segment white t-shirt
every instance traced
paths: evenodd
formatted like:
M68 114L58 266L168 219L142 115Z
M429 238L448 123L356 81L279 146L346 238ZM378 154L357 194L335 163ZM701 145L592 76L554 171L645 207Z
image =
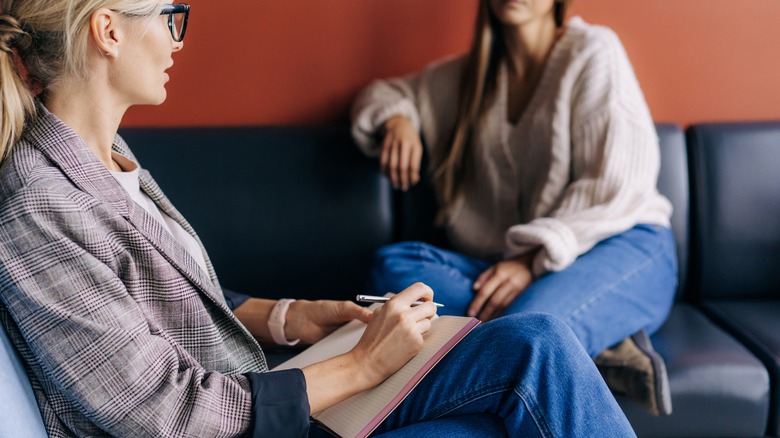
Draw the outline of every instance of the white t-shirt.
M119 165L123 170L122 172L110 171L112 175L129 194L132 199L147 212L182 245L195 260L204 272L208 273L206 262L200 246L196 240L179 225L176 221L161 210L153 200L140 189L139 173L140 167L137 163L126 157L113 151L111 156Z

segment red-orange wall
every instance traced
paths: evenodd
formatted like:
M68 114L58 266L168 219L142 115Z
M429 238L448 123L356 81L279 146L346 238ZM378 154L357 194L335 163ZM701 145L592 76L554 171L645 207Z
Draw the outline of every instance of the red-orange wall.
M184 50L176 55L167 103L157 108L133 108L124 120L129 126L297 124L346 121L351 98L372 78L401 74L417 70L436 58L468 49L477 0L190 0L192 11ZM780 0L575 0L572 12L591 22L608 25L621 36L656 120L685 124L702 121L780 119Z

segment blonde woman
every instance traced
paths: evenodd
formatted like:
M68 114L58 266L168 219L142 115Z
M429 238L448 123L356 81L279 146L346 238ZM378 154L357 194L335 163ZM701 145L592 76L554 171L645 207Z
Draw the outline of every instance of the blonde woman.
M396 291L417 280L433 286L447 313L473 315L487 322L501 315L538 311L553 314L570 325L592 358L625 339L633 349L644 349L641 367L660 378L645 405L654 413L669 413L668 390L662 359L651 348L646 334L654 332L668 316L676 286L676 262L673 237L669 228L671 204L655 190L660 160L655 126L619 37L606 28L589 24L577 17L564 21L569 0L481 0L472 47L465 56L438 61L418 74L374 82L361 93L353 107L353 134L365 153L380 157L381 168L396 188L406 190L419 181L424 142L431 164L428 170L440 205L439 219L446 230L451 250L417 242L405 242L380 249L371 279L375 292Z
M164 195L116 132L127 107L164 102L174 53L182 50L190 6L153 0L3 0L0 23L0 321L22 357L46 427L51 437L80 436L305 436L311 432L308 416L383 381L418 352L436 309L432 302L412 307L415 300L432 301L432 290L421 283L409 287L372 314L352 302L265 300L223 291L197 235ZM451 436L455 433L520 436L549 432L557 436L633 436L633 431L569 328L546 315L531 315L479 327L450 353L379 429L397 436ZM369 322L364 336L350 353L301 369L269 373L258 339L283 344L316 342L335 327L353 318ZM514 354L497 354L505 340L517 346Z

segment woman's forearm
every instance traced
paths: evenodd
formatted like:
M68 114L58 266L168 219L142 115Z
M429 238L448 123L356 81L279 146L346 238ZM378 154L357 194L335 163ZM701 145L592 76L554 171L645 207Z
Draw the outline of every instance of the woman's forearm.
M271 311L277 302L273 300L254 298L250 298L234 310L234 314L239 320L249 331L252 335L263 343L273 343L268 324Z
M371 388L380 382L370 378L355 355L350 352L319 363L314 364L303 368L310 407L312 414L319 412L344 400L356 394Z

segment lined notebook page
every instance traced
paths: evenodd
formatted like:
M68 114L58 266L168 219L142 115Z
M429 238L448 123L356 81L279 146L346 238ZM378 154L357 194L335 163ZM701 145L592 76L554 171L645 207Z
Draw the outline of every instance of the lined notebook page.
M475 318L444 316L434 320L430 331L424 335L425 343L422 351L396 373L376 387L356 395L312 417L341 437L363 437L369 435L409 393L440 359L478 323ZM346 352L356 345L365 328L365 324L358 321L352 321L299 355L273 369L299 368Z
M297 368L301 368L345 353L351 350L358 342L366 328L366 324L358 320L353 320L297 355L272 369L273 371Z

